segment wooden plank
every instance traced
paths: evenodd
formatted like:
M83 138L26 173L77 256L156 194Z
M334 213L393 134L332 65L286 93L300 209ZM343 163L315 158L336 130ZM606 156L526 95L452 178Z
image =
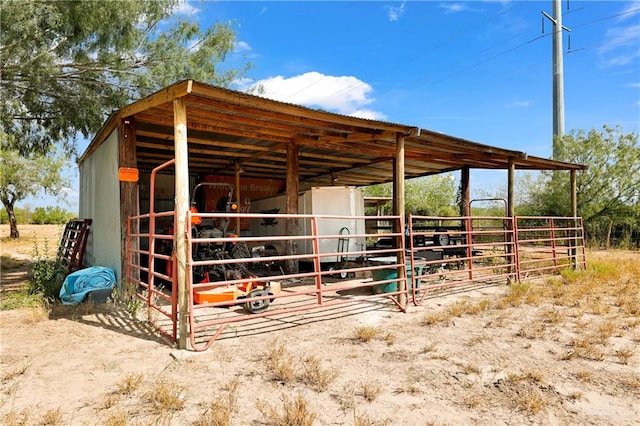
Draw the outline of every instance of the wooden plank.
M314 110L296 105L284 103L228 90L217 88L212 86L194 82L193 88L192 92L196 95L253 109L259 108L260 110L293 116L301 120L310 119L325 123L324 126L330 123L329 127L339 126L340 125L361 127L362 128L385 130L409 134L415 127L344 116L323 111Z
M191 92L193 81L191 80L186 80L176 83L140 100L126 106L119 110L120 117L125 118L146 110L155 106L170 102L187 95Z
M298 214L299 173L299 167L298 144L292 143L287 146L287 163L286 186L286 214ZM295 219L286 219L286 235L298 235L298 221ZM285 245L286 255L294 255L298 253L297 240L287 240ZM285 263L285 269L287 273L298 273L298 264L297 260L287 260Z
M126 270L127 225L128 217L138 215L138 189L139 187L137 182L124 182L120 181L120 219L121 251L121 272ZM119 167L137 168L136 143L135 121L131 118L126 118L121 120L119 126L118 141L119 157L118 161ZM131 247L135 250L138 247Z
M397 134L396 151L394 166L394 185L393 202L394 214L400 216L399 228L394 232L400 232L401 236L395 247L400 247L404 234L405 212L405 176L404 161L405 149L404 144L405 140L403 134ZM398 294L398 304L402 310L406 310L407 299L405 293ZM403 266L398 269L398 278L407 278L406 270ZM398 280L398 290L402 292L406 289L406 281ZM404 253L398 253L396 262L401 263L404 259Z
M174 114L175 128L174 132L175 168L175 226L177 275L179 321L178 328L178 343L179 349L187 349L189 301L188 288L187 282L188 277L186 268L188 248L186 242L186 217L189 206L189 175L187 129L187 117L186 104L183 97L174 101Z

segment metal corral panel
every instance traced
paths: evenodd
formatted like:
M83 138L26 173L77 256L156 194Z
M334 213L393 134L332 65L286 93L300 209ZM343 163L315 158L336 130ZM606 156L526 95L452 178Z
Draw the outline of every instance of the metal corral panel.
M345 234L365 234L364 213L364 200L361 188L340 186L332 187L314 187L309 190L299 194L298 203L298 214L318 215L353 216L338 218L319 218L318 223L318 235L339 235L342 229L346 228ZM251 205L251 213L284 213L286 208L286 195L280 195L275 197L254 201ZM274 226L267 226L263 223L254 222L252 228L252 236L262 236L285 235L286 220L277 220ZM321 239L320 244L320 253L338 253L339 239ZM354 239L349 240L349 247L343 247L343 251L349 250L353 251L362 249L364 245L364 238ZM309 254L313 253L312 241L301 241L298 246L300 254ZM300 225L299 235L312 235L311 220L304 220ZM322 258L322 263L338 261L336 256Z
M93 219L92 229L89 235L84 261L86 266L103 266L113 269L119 281L121 277L121 258L120 187L118 177L118 132L116 128L102 145L83 160L79 167L80 172L79 217Z

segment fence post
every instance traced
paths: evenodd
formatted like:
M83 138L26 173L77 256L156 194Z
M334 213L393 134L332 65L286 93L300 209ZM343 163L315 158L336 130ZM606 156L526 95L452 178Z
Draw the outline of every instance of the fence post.
M510 157L508 164L508 178L507 211L507 228L509 228L510 223L513 229L513 221L515 216L515 164L514 159ZM512 255L514 251L512 246L515 244L515 240L512 229L507 229L510 233L507 234L508 237L506 246L508 258L513 259ZM511 277L514 272L513 262L509 267L509 280L511 283Z
M571 199L571 215L573 218L573 229L570 234L571 238L570 250L570 254L573 264L574 269L578 269L577 248L576 250L577 242L577 208L577 178L575 170L571 170L570 173Z

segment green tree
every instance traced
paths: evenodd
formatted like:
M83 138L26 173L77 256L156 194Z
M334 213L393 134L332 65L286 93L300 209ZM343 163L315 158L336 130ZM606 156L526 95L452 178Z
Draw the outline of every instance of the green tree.
M412 214L436 216L454 216L460 212L456 207L457 188L454 176L450 174L443 174L412 179L405 182L405 208L406 214ZM393 189L391 183L376 185L364 188L364 192L366 196L381 196L388 197L392 196ZM389 210L391 205L389 201L388 208Z
M12 149L2 146L0 150L0 167L2 171L0 175L0 198L6 210L10 226L10 238L19 238L19 232L17 226L17 220L14 208L16 202L24 199L29 196L35 196L42 191L60 197L64 194L62 190L70 183L60 174L67 161L65 156L51 149L45 154L34 152L26 156L21 155L16 149Z
M176 19L176 8L184 3L180 0L57 1L4 0L0 4L0 73L3 95L0 104L1 126L4 133L2 144L18 149L23 156L35 151L46 153L52 144L61 143L68 153L75 153L75 137L81 133L85 138L97 131L111 111L178 80L189 78L227 87L248 70L248 64L239 70L223 68L222 64L235 45L236 36L229 23L217 23L203 31L196 23Z
M36 207L32 215L30 223L37 224L63 224L67 223L70 219L74 218L76 215L63 209L58 206L48 206L44 208L42 207Z
M614 128L604 125L602 131L592 129L587 133L581 130L575 130L558 140L559 160L588 165L588 169L577 174L577 205L578 215L583 217L587 234L590 238L604 242L614 226L625 226L639 231L638 212L640 208L640 147L638 143L638 133L624 133L620 127ZM544 173L530 188L529 210L543 215L570 216L570 207L569 203L570 185L568 173Z

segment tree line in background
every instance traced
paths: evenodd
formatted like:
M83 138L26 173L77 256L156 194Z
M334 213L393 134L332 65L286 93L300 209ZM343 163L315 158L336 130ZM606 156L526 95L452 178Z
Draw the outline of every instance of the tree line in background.
M18 224L65 224L70 220L77 217L77 214L56 206L49 206L45 207L38 207L32 210L30 207L22 208L19 207L15 208L15 215ZM9 224L9 219L6 210L0 210L0 224Z
M0 5L3 24L0 28L0 73L3 95L0 99L0 197L11 228L11 237L19 238L15 203L44 191L59 196L70 185L61 175L62 168L77 154L76 139L79 134L89 139L99 130L110 112L182 79L193 79L228 88L251 68L251 63L244 62L237 68L230 67L226 59L235 49L236 35L230 22L217 23L203 30L192 20L178 19L175 14L182 0L149 0L29 2L5 0ZM587 239L595 246L628 241L637 247L640 230L640 149L636 132L626 134L621 129L604 126L602 130L576 131L560 139L560 160L588 165L589 170L578 173L578 214L584 218ZM519 178L516 213L522 215L569 216L569 176L563 172L529 175ZM454 178L445 175L411 180L406 183L406 213L441 216L457 216L459 195ZM391 185L381 185L367 189L368 195L391 195ZM487 207L483 214L504 215L501 207L494 211ZM487 194L493 197L507 198L505 194Z
M640 149L637 132L625 133L619 128L614 128L604 125L601 131L593 129L588 132L576 130L558 140L560 160L568 162L587 165L588 169L577 173L577 212L583 218L587 243L591 246L604 247L640 248ZM516 176L516 215L527 216L553 216L570 217L570 176L568 172L541 172ZM459 192L452 174L418 178L405 182L405 213L432 216L454 216L459 214ZM492 204L472 205L472 215L505 216L505 207L502 203ZM366 188L365 194L369 196L392 196L392 187L389 183ZM507 198L506 189L494 193L485 194L487 198ZM384 213L391 214L389 202Z

